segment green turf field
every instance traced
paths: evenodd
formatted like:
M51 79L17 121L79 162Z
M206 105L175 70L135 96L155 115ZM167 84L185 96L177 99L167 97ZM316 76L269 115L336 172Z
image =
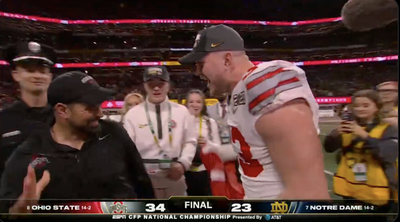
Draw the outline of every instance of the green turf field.
M328 182L328 188L332 199L342 199L334 194L333 193L332 183L333 179L333 175L336 171L337 164L336 163L336 153L327 153L323 150L324 154L325 174ZM325 135L329 134L333 129L337 127L338 123L330 122L325 122L321 121L319 126L321 131L320 135L321 141L323 141L325 137Z

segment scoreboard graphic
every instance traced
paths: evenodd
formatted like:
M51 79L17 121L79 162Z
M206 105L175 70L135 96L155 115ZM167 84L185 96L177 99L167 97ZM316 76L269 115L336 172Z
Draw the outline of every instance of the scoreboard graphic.
M33 212L28 215L24 215L25 219L44 219L57 220L61 218L66 219L70 218L72 222L74 219L94 220L98 221L100 217L102 220L156 220L160 219L167 220L231 220L254 221L289 220L322 221L326 218L336 217L340 220L346 220L352 218L360 218L364 221L372 217L396 217L398 212L381 214L374 205L337 201L322 202L320 201L274 201L256 200L252 201L240 200L229 200L224 197L172 197L167 200L115 200L87 201L54 203L54 201L48 203L44 202L40 205L32 205L27 208ZM10 215L5 212L1 212L3 221Z

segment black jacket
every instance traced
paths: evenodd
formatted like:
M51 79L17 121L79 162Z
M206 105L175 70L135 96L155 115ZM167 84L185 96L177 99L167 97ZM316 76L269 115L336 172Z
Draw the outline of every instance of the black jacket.
M32 108L30 107L22 101L18 101L13 104L0 112L0 177L3 172L5 162L16 148L24 141L29 137L34 130L39 130L48 127L49 119L53 116L53 112L51 107L49 106L37 108Z
M26 176L28 163L34 166L38 181L42 177L44 170L48 170L51 178L50 182L42 193L41 200L46 199L120 199L143 198L150 199L154 198L153 188L140 156L134 143L129 137L126 131L119 123L111 121L100 120L101 132L97 135L86 141L81 150L78 150L65 145L57 144L51 136L50 129L34 132L30 138L17 148L8 161L1 181L0 196L1 199L16 199L22 192L24 176ZM6 206L1 206L1 211L8 210L12 203L8 202Z

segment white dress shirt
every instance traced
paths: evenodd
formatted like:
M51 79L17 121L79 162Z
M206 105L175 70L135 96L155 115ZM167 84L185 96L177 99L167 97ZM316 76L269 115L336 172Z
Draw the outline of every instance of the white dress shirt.
M206 138L207 143L205 148L207 148L207 146L212 146L219 150L221 146L221 142L220 137L218 131L218 126L215 120L211 118L210 119L210 123L212 136L212 140L210 140L209 135L209 129L206 121L203 117L202 119L202 128L200 133L200 119L199 117L195 117L194 121L194 125L196 130L197 139L198 137L199 139L200 135L204 138ZM194 172L198 172L206 170L206 169L203 164L198 167L191 167L190 171Z
M218 103L218 107L217 105L218 109L218 112L220 117L222 118L223 110L224 109L225 109L226 113L227 116L228 111L228 107L227 103L222 103L223 104L225 104L225 107L223 108L221 104L221 103Z
M146 100L146 101L134 107L127 112L123 120L124 126L130 137L135 143L142 159L163 159L162 154L163 153L167 154L169 158L177 158L187 171L190 167L196 151L197 137L195 130L193 126L194 118L188 111L186 107L172 102L171 103L167 97L166 100L160 104L160 109L163 137L159 141L160 146L158 147L151 132L148 122L145 110L145 103L147 102L149 111L149 115L156 135L157 133L157 117L155 107L155 105ZM170 181L167 177L167 170L159 170L159 164L144 164L150 176L157 176L161 180L157 182L156 186L163 186L167 187ZM172 147L169 138L168 121L169 115L168 102L171 106L172 138ZM160 152L160 148L161 147L162 152Z

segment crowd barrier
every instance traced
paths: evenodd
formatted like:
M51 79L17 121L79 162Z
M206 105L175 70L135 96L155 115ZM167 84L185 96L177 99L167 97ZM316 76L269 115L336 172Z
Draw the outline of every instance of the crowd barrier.
M53 67L60 68L82 68L105 67L127 67L150 66L177 66L182 65L177 61L155 61L153 62L113 62L91 63L64 63L62 64L58 63ZM309 61L293 62L295 65L300 66L329 65L348 64L354 63L377 62L397 60L399 55L392 55L390 56L373 57L363 58L344 59L336 60L321 60ZM7 61L0 61L0 65L8 65ZM255 65L266 61L255 61L252 63L257 64Z
M301 21L263 21L241 20L221 20L199 19L128 19L110 20L106 19L98 20L69 20L43 17L17 14L4 12L0 12L0 17L7 17L17 19L36 21L51 23L55 23L69 25L76 25L105 24L217 24L240 25L253 25L276 26L293 26L314 24L336 22L343 20L341 17L329 18L318 19Z
M351 103L351 97L317 97L316 100L318 104L346 104ZM103 102L102 107L104 109L119 109L123 107L124 103L124 101L105 101L107 102ZM218 101L217 99L211 98L210 99L206 99L206 105L208 106L216 104ZM173 102L178 102L178 100L169 100ZM184 104L186 100L182 100L182 104Z

